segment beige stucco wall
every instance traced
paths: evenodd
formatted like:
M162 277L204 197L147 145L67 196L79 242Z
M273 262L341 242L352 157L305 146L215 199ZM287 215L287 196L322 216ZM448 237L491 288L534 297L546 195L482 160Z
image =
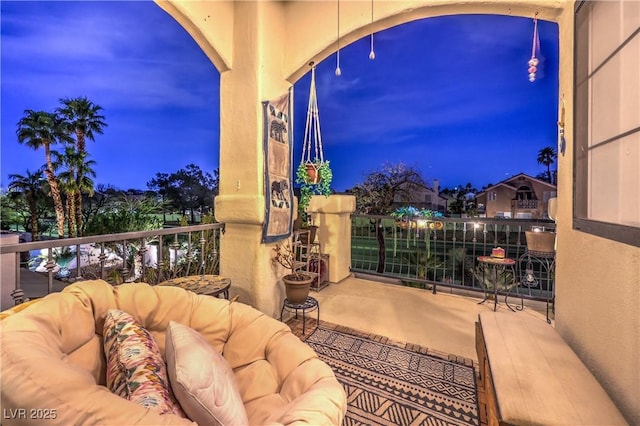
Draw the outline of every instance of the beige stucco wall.
M233 279L233 289L245 300L274 317L284 297L277 274L271 266L271 246L260 244L261 225L264 218L263 169L260 102L280 94L308 70L309 60L321 61L336 50L336 2L319 1L257 2L196 2L176 0L160 4L188 30L221 72L221 133L220 148L221 194L216 201L216 218L227 223L227 231L222 240L222 272ZM537 11L541 19L558 21L560 28L560 94L566 96L567 154L558 158L558 230L556 316L556 327L601 382L630 422L640 424L640 316L639 249L576 232L571 229L573 174L572 136L573 92L573 1L497 0L457 1L450 0L384 1L375 0L375 24L370 25L370 2L341 0L341 46L375 31L424 17L450 14L491 13L532 17Z
M566 103L566 155L558 155L558 194L556 296L556 328L596 376L631 424L640 424L640 249L572 230L573 173L573 5L569 5L560 18L560 96L564 95Z

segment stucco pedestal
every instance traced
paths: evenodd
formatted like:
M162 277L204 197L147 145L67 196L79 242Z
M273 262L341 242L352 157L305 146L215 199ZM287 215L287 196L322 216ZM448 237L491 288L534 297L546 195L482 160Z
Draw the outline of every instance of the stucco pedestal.
M1 279L0 310L5 310L15 305L14 304L11 293L16 287L16 255L13 253L8 253L0 255L1 267ZM19 236L15 234L4 234L0 236L0 245L10 245L19 243Z
M350 276L351 254L351 220L350 216L355 210L355 197L350 195L332 195L328 197L322 196L313 196L307 209L313 216L313 223L319 227L317 237L322 253L329 255L329 281L336 283Z

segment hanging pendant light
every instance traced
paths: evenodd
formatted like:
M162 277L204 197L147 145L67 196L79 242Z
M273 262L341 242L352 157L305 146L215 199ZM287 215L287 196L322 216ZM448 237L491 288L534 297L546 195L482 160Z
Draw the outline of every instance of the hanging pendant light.
M536 57L536 51L539 51L540 47L539 35L538 30L538 21L537 17L538 13L537 11L534 18L534 31L532 45L532 52L530 60L528 61L528 65L529 81L534 82L536 78L537 68L539 61Z
M375 58L374 45L374 35L373 30L370 37L370 49L369 58L370 60L374 60ZM371 0L371 23L373 23L373 0Z
M335 72L336 77L337 76L341 76L340 61L340 0L337 0L337 9L338 13L337 18L337 43L338 47L337 52L337 64Z

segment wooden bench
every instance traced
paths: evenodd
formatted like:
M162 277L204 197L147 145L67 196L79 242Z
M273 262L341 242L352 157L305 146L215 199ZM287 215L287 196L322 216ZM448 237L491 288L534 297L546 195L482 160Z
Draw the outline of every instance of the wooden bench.
M480 371L479 388L486 390L487 424L492 425L601 425L628 424L599 383L578 357L554 329L544 321L526 313L482 312L476 324L476 347Z

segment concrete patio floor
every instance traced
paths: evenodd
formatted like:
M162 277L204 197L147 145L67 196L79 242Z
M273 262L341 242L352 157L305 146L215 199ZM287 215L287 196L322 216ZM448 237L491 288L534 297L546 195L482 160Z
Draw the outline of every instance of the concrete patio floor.
M451 294L444 288L439 288L436 295L430 291L361 278L351 277L339 283L333 283L319 292L312 291L310 295L319 301L321 320L368 333L387 337L400 342L411 343L445 354L455 355L477 361L475 346L475 322L480 312L493 310L493 300L489 300L482 304L477 304L481 299L479 294L475 297ZM44 297L47 293L47 277L41 274L23 270L21 272L21 285L28 297ZM507 311L514 315L532 315L545 322L544 305L525 301L524 311L510 312L500 296L498 307L499 311ZM71 283L54 280L54 291L60 291ZM316 312L307 314L309 319L316 318ZM510 299L510 303L515 303L517 299Z
M479 297L469 297L441 292L434 294L430 291L360 278L350 277L337 284L333 283L319 292L312 291L310 295L318 300L320 307L320 320L340 325L373 334L384 336L398 341L416 344L438 352L455 355L477 361L475 346L475 322L480 312L493 310L493 299L478 305ZM521 311L511 312L500 297L498 307L499 311L507 311L514 315L533 315L541 321L546 321L545 316L525 303L525 309ZM315 318L315 313L310 313L308 317ZM515 299L509 301L515 303Z

